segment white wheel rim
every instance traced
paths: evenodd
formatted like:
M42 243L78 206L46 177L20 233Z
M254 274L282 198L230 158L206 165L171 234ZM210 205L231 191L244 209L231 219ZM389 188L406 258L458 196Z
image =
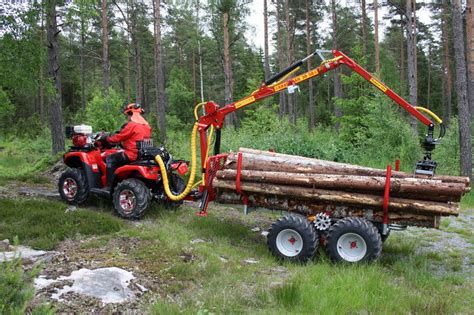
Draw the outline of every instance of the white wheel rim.
M338 239L337 244L337 250L339 254L345 261L352 262L357 262L363 259L367 252L367 246L365 241L359 234L351 233L345 233Z
M296 231L292 229L284 229L277 234L276 241L276 246L280 253L288 257L292 257L296 256L300 253L303 248L303 240L300 234Z

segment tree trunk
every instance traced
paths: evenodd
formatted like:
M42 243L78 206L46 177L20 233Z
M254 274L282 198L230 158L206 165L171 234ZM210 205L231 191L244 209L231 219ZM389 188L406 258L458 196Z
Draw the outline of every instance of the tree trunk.
M102 55L103 77L103 85L104 95L108 95L109 88L110 84L110 71L109 52L108 35L109 37L108 28L107 5L107 0L102 0Z
M308 83L309 105L308 103L309 111L309 129L311 130L315 127L316 123L316 117L315 112L316 112L314 99L313 80L309 78ZM311 30L311 24L309 4L309 0L305 0L306 22L306 37L307 55L310 55L312 53ZM311 58L308 58L307 62L307 66L308 72L311 68Z
M367 209L343 206L326 205L319 202L314 202L310 200L290 198L286 198L281 196L270 196L263 194L253 194L248 195L249 207L262 207L271 210L281 210L298 213L306 215L315 215L322 212L331 212L331 217L336 218L353 217L357 216L362 217L370 214ZM422 226L424 227L437 228L439 225L439 216L417 214L400 212L395 209L390 209L388 214L390 222L402 225ZM242 204L242 200L241 195L231 190L219 189L217 197L217 201L223 203L238 204ZM379 222L383 222L383 211L380 209L373 209L370 213L373 221Z
M52 138L52 153L55 154L64 150L65 144L65 138L63 124L61 88L61 83L59 59L59 45L58 40L59 32L57 26L56 15L57 17L56 6L56 0L47 0L48 10L47 42L48 52L48 72L51 79L53 81L54 89L51 94L50 115L50 123Z
M450 59L449 34L449 19L448 21L449 11L448 0L443 0L442 25L442 30L443 60L443 66L445 73L445 78L444 76L445 84L445 91L446 93L445 98L444 119L447 123L451 119L452 113L452 72Z
M132 31L132 45L134 50L135 68L135 102L142 105L143 99L143 95L142 90L143 92L142 71L142 65L141 50L137 32L136 25L136 21L132 21L133 26Z
M81 32L80 36L81 36L80 57L80 71L81 93L81 107L84 115L86 108L85 86L85 59L84 55L85 43L85 32L84 17L81 17Z
M155 57L155 71L154 75L155 79L156 112L158 117L158 127L160 131L161 140L165 141L167 137L166 128L166 107L167 109L165 90L164 73L162 56L161 35L161 29L160 0L153 0L154 6L154 29L155 45L154 49Z
M362 52L364 57L367 58L368 37L367 36L367 17L366 6L366 2L365 0L361 0L361 9L362 17L361 15L362 21L361 20L362 30L362 42L363 46L362 47L363 51Z
M287 57L287 61L286 65L289 66L293 61L293 36L294 28L291 22L290 17L290 13L289 0L285 0L285 11L286 33L286 43ZM289 116L289 120L292 124L296 124L296 106L294 98L294 94L288 93L287 102L287 107Z
M269 78L270 76L269 56L268 37L268 15L267 4L267 0L264 0L264 13L263 11L264 19L264 71L265 79Z
M374 0L374 36L375 54L376 72L379 76L380 74L380 56L379 41L379 37L378 33L379 29L378 22L378 1Z
M44 107L44 72L44 58L43 54L40 54L40 62L38 71L39 73L39 92L38 90L39 96L39 112L40 118L43 123L46 122L46 115ZM39 45L42 47L44 44L44 16L43 7L41 7L40 16L41 14L41 25L39 35L40 36L39 41Z
M233 99L233 81L232 64L230 52L230 42L229 27L230 19L229 12L225 11L227 12L223 12L223 46L224 68L225 90L224 88L225 103L228 104L232 103ZM236 127L237 125L237 116L234 112L226 116L225 120L227 124Z
M471 134L470 117L467 90L467 81L465 55L462 9L461 0L453 0L453 30L454 46L456 65L456 85L458 105L459 126L460 146L460 157L461 175L472 178L472 151Z
M246 192L269 195L282 196L301 198L332 204L351 205L372 208L382 208L384 200L383 196L372 195L356 193L309 188L261 183L241 182L241 189ZM459 215L459 205L455 203L451 204L446 203L399 198L390 198L389 204L389 208L404 212L438 215ZM217 179L213 179L213 186L217 188L236 190L235 181Z
M336 5L335 0L331 0L332 25L332 38L333 44L332 42L333 49L338 49L338 42L337 38L338 34L337 19ZM334 69L334 98L342 98L343 95L342 90L342 85L340 75L340 68ZM338 118L342 116L342 111L338 105L334 104L334 112L336 117ZM339 128L339 122L336 122L335 127L337 131Z
M409 99L412 106L417 106L417 81L416 70L417 66L416 61L416 31L414 18L413 9L416 8L415 0L406 0L406 7L407 21L406 25L407 41L408 76L409 94ZM413 117L410 119L413 132L418 135L417 128L417 120Z
M405 63L405 41L403 25L401 24L400 26L400 94L402 97L406 97L406 84ZM400 24L403 20L403 17L404 16L400 15Z
M277 29L278 27L277 34L277 48L278 60L279 68L282 69L285 67L285 63L284 59L282 37L283 28L281 24L282 24L281 7L281 0L277 0ZM281 118L288 113L287 109L286 96L284 91L279 93L279 113Z
M278 153L245 148L239 148L243 155L243 161L242 168L250 170L271 171L278 170L282 172L299 173L339 174L370 176L385 176L386 171L384 170L337 162L316 159L299 156ZM449 183L462 183L469 186L469 178L465 177L437 175L431 179ZM392 178L414 178L415 174L397 171L392 171ZM228 168L234 168L237 161L237 155L233 153L228 155L227 160ZM425 178L421 175L415 177Z
M474 0L467 0L466 15L465 13L466 25L467 49L466 48L467 56L468 82L468 95L471 120L474 120Z

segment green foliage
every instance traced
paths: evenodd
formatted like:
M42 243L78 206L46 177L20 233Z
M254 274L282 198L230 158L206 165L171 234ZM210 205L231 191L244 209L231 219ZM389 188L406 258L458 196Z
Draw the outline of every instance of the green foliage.
M460 175L460 159L459 136L459 131L458 122L457 118L452 118L450 122L449 126L446 131L446 135L441 140L441 144L437 145L435 150L433 152L433 159L438 161L437 172L438 174L455 175Z
M168 82L168 86L166 90L168 98L168 105L170 109L170 114L174 115L178 117L183 121L189 122L194 120L193 110L194 106L194 93L192 89L190 79L187 73L183 70L177 67L173 67L173 69L171 70Z
M125 98L119 93L112 89L110 89L108 95L104 95L97 91L91 101L86 104L86 122L92 126L94 131L98 131L102 130L106 131L110 131L118 130L121 125L126 122L124 117L121 112L121 108L123 107Z
M78 235L93 235L110 234L119 231L123 225L123 221L107 213L102 213L89 210L79 210L72 212L65 213L65 210L68 206L62 202L41 200L5 199L0 199L0 239L13 239L16 235L21 242L35 248L49 250L54 249L59 242L67 238L72 238Z
M34 269L29 271L24 271L22 267L22 262L20 257L8 262L0 262L0 314L24 314L28 306L29 301L34 297L34 289L32 285L34 279L38 274L38 269Z
M15 114L15 108L13 104L11 103L9 98L6 92L0 87L0 122L2 131L4 132L8 130L9 123L11 119Z

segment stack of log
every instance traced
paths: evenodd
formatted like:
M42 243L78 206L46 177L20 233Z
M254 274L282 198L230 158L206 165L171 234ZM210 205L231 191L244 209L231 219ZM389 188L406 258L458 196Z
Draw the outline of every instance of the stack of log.
M350 215L365 216L373 216L374 220L381 220L386 176L386 170L377 169L347 164L245 148L241 148L242 160L240 175L241 190L247 195L251 206L256 206L310 214L328 210L342 217ZM450 176L435 176L430 178L405 172L391 171L389 212L391 221L404 224L437 227L440 216L455 215L459 214L459 202L463 194L470 190L468 177ZM212 185L218 189L218 200L227 203L241 203L241 194L236 192L237 163L238 154L230 153L224 169L218 171Z

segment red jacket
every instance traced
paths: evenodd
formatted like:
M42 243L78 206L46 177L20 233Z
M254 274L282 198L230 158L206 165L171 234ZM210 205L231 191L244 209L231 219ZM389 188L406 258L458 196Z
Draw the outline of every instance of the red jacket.
M135 161L138 155L138 151L136 146L136 142L146 139L151 137L151 129L149 125L145 124L139 124L130 120L128 123L123 126L119 133L112 136L106 138L107 141L111 143L117 143L121 142L125 152L130 161Z

